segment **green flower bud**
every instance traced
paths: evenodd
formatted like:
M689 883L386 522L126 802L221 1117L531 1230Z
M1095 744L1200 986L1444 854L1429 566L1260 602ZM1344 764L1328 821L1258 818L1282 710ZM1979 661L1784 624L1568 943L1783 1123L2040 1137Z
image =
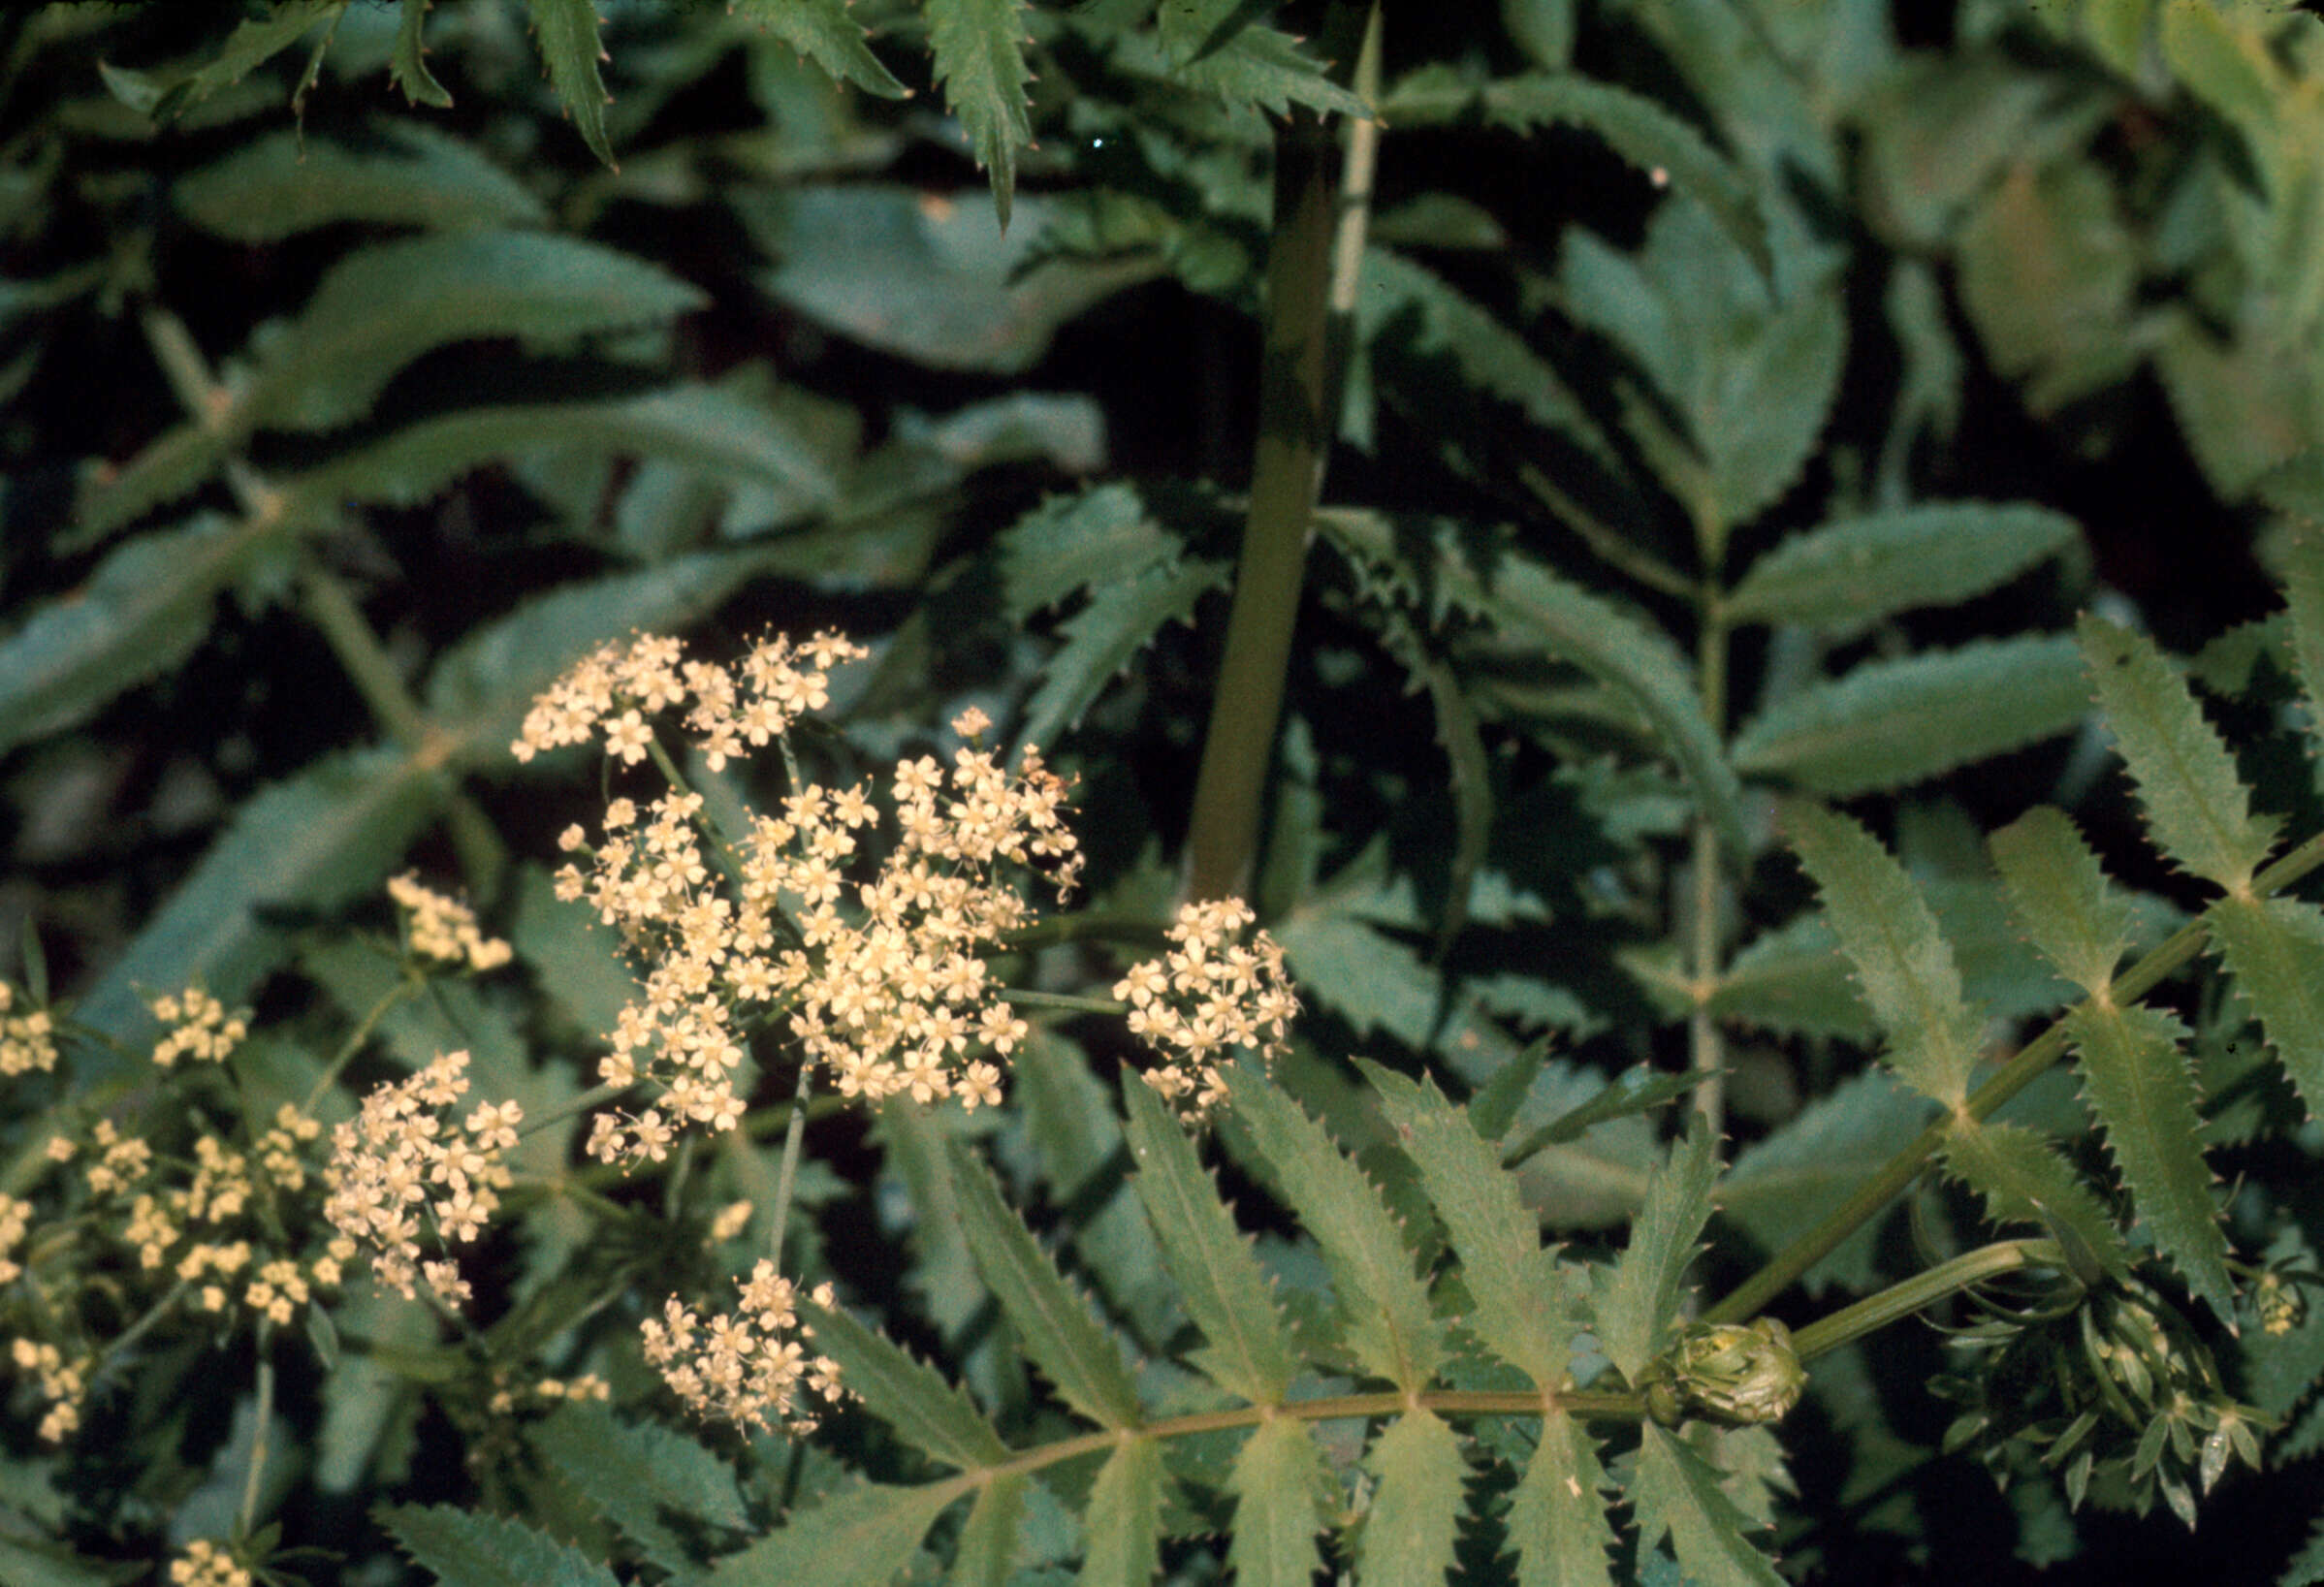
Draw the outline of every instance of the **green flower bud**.
M2307 1308L2306 1298L2300 1287L2276 1272L2267 1272L2260 1275L2253 1287L2252 1302L2263 1331L2272 1336L2287 1334L2300 1326L2306 1319Z
M1781 1419L1803 1393L1807 1376L1793 1348L1789 1329L1778 1319L1763 1317L1750 1324L1691 1324L1675 1344L1640 1375L1648 1413L1669 1426L1689 1415L1733 1426L1771 1423Z

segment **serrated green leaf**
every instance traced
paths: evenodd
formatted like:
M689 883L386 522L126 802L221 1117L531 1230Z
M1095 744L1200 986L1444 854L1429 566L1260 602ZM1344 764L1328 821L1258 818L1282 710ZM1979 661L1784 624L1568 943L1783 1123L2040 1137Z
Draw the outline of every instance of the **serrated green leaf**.
M1839 945L1857 968L1861 991L1889 1039L1888 1063L1913 1088L1950 1109L1966 1099L1968 1078L1982 1049L1983 1017L1965 1003L1956 960L1924 896L1894 859L1851 818L1802 803L1784 807L1784 824L1810 876L1817 882Z
M769 408L715 387L692 385L617 401L476 408L430 416L354 452L279 482L302 501L375 501L405 506L428 500L462 474L513 454L576 447L596 456L656 460L727 482L754 485L789 504L793 519L828 508L839 496L839 481L812 444Z
M238 82L263 63L313 32L319 25L334 25L350 0L290 0L268 15L240 20L213 60L165 85L157 100L146 108L156 120L171 120L217 92Z
M1653 1177L1622 1255L1610 1270L1599 1269L1593 1276L1601 1280L1596 1309L1600 1346L1606 1355L1632 1382L1660 1349L1665 1335L1677 1318L1682 1279L1694 1258L1712 1206L1712 1189L1719 1171L1712 1133L1698 1115L1684 1139L1673 1146L1667 1167Z
M261 917L264 910L329 911L379 886L435 808L443 787L437 769L413 755L383 747L327 755L245 802L183 883L152 917L76 1011L80 1021L126 1040L149 1019L136 989L170 990L198 982L232 1006L286 951L291 935Z
M0 1533L0 1578L15 1587L123 1587L147 1575L143 1565L111 1564L88 1560L62 1546L36 1539Z
M740 1532L750 1525L732 1468L693 1439L657 1423L622 1423L603 1405L565 1405L531 1432L531 1445L605 1517L644 1548L650 1558L673 1573L684 1574L694 1563L663 1515L665 1510L693 1523L707 1522Z
M1048 661L1040 688L1028 703L1019 743L1043 746L1053 744L1060 729L1078 723L1084 713L1166 622L1190 620L1194 604L1204 593L1226 585L1228 569L1225 562L1191 558L1154 565L1128 579L1098 587L1084 609L1060 625L1068 640Z
M2053 808L2041 806L1989 837L1990 850L2012 900L2013 909L2036 946L2070 980L2092 995L2111 982L2116 966L2133 938L2134 910L2129 899L2110 893L2102 867L2068 816Z
M1494 123L1524 134L1548 125L1572 125L1594 133L1630 165L1696 199L1763 271L1769 268L1766 223L1746 178L1695 129L1653 101L1616 85L1559 71L1526 73L1487 82L1470 80L1449 68L1430 66L1404 78L1384 101L1380 112L1392 126L1426 125L1475 111Z
M1350 914L1306 907L1277 922L1271 933L1283 948L1293 980L1303 997L1342 1017L1360 1037L1382 1029L1416 1050L1426 1048L1437 1024L1442 988L1441 976L1410 947Z
M2234 1327L2236 1288L2226 1266L2229 1251L2212 1188L2213 1177L2202 1153L2197 1087L2183 1044L2190 1032L2169 1012L2138 1003L2123 1007L2082 1004L2067 1012L2064 1024L2088 1098L2156 1249L2173 1262L2195 1294L2207 1302L2225 1324Z
M2266 147L2280 125L2291 87L2271 52L2267 26L2240 17L2231 20L2218 6L2167 5L2159 8L2158 30L2162 55L2177 79L2198 98Z
M2304 901L2280 897L2253 901L2220 900L2205 917L2238 992L2251 1006L2311 1118L2324 1108L2324 911Z
M1151 1089L1126 1068L1123 1078L1125 1129L1137 1173L1134 1185L1150 1215L1162 1254L1186 1307L1207 1342L1188 1359L1227 1392L1255 1404L1279 1404L1295 1370L1282 1319L1249 1240L1237 1227L1182 1128Z
M1079 1581L1087 1587L1149 1587L1160 1567L1159 1547L1166 1482L1160 1442L1147 1438L1131 1438L1119 1444L1099 1471L1092 1489L1085 1523L1089 1542Z
M1533 423L1561 434L1598 458L1612 459L1612 445L1557 370L1518 333L1427 269L1387 248L1376 246L1367 249L1354 314L1356 338L1368 346L1395 327L1409 330L1411 352L1422 358L1449 356L1471 386L1519 408Z
M833 77L848 81L878 97L896 99L910 97L910 90L898 80L868 48L866 29L848 16L848 0L740 0L736 8L742 17L769 30Z
M282 129L243 144L227 157L179 180L174 190L174 203L189 219L211 232L242 243L273 242L325 225L352 222L446 230L472 227L537 227L548 223L549 211L527 187L467 144L423 124L381 119L372 126L394 152L357 152L340 143Z
M1595 1442L1585 1426L1561 1413L1544 1415L1536 1451L1512 1496L1508 1518L1509 1542L1516 1554L1519 1587L1613 1587L1608 1554L1616 1538L1605 1515L1607 1479Z
M1784 1033L1831 1037L1859 1043L1869 1042L1878 1030L1851 980L1828 920L1820 912L1806 911L1773 931L1763 933L1734 957L1721 976L1708 1008L1714 1015Z
M1046 1374L1066 1402L1087 1418L1116 1430L1137 1425L1143 1413L1112 1336L1084 1298L1069 1287L1020 1218L1006 1203L988 1169L966 1142L950 1143L952 1176L962 1229L983 1278L1015 1328L1027 1356Z
M1748 853L1740 813L1740 790L1683 664L1661 634L1646 629L1620 609L1514 554L1500 555L1482 568L1473 564L1452 524L1442 524L1436 535L1435 591L1443 604L1484 617L1513 645L1544 650L1571 661L1617 691L1640 710L1693 783L1698 804L1711 816L1731 853ZM1401 578L1402 555L1391 525L1378 515L1340 513L1319 518L1319 525L1359 564Z
M1227 1562L1241 1587L1310 1587L1323 1563L1318 1539L1324 1521L1319 1500L1327 1482L1321 1453L1307 1423L1287 1417L1262 1420L1234 1455L1226 1488L1236 1502Z
M1780 1129L1741 1152L1719 1186L1719 1209L1767 1253L1780 1252L1820 1222L1829 1210L1889 1162L1919 1134L1930 1116L1926 1102L1901 1087L1887 1070L1873 1067L1852 1076L1810 1103ZM1812 1296L1835 1285L1858 1291L1871 1288L1875 1280L1881 1219L1870 1220L1801 1276L1800 1285Z
M2008 1122L1975 1122L1963 1118L1951 1125L1943 1151L1947 1169L1976 1191L1986 1203L1989 1218L1997 1224L2058 1225L2087 1248L2110 1272L2122 1273L2127 1260L2122 1239L2107 1211L2050 1142L2031 1128Z
M1524 1158L1541 1147L1576 1140L1597 1125L1640 1114L1682 1096L1703 1084L1709 1075L1703 1071L1671 1072L1656 1070L1642 1063L1624 1072L1591 1098L1538 1127L1509 1154L1512 1159Z
M1747 723L1734 745L1735 765L1747 774L1780 777L1799 786L1832 798L1899 788L2067 731L2088 712L2087 686L2074 644L2062 636L2022 636L1890 660L1866 661L1836 681L1810 683Z
M911 1487L866 1483L844 1490L796 1514L742 1551L722 1557L701 1580L702 1587L766 1587L770 1584L812 1580L821 1587L887 1587L907 1569L937 1515L961 1496L957 1486L949 1482Z
M1166 266L1151 249L1097 260L1038 256L1037 238L1057 207L1037 193L1015 201L1024 227L1006 234L987 208L894 184L856 183L788 190L735 205L778 268L760 277L763 290L822 325L862 343L939 368L1018 375L1041 359L1058 328L1108 296L1162 273Z
M606 1565L589 1560L576 1549L518 1521L439 1505L430 1507L408 1506L379 1508L374 1516L414 1562L433 1574L442 1587L618 1587L617 1578Z
M562 108L571 116L589 148L608 167L619 169L606 133L605 108L611 99L599 71L600 62L608 59L599 36L599 19L592 0L525 0L548 74Z
M1378 1484L1355 1539L1356 1571L1361 1580L1424 1586L1443 1582L1453 1561L1456 1531L1464 1509L1463 1480L1466 1473L1457 1439L1449 1425L1427 1409L1402 1413L1375 1441L1363 1463Z
M947 105L961 121L978 168L988 171L1000 225L1005 230L1011 214L1017 150L1032 142L1027 84L1032 75L1022 50L1026 41L1023 0L929 0L926 9L936 79L944 87Z
M2001 586L2074 542L2079 532L2072 519L2027 503L1930 502L1831 523L1788 538L1753 563L1723 604L1730 621L1800 624L1838 636L1853 635L1896 613L1923 607L1955 604Z
M1050 497L1018 519L998 539L1003 609L1010 621L1021 624L1041 611L1086 589L1125 578L1177 557L1182 544L1150 518L1133 485L1115 481L1074 494Z
M1415 1254L1403 1241L1377 1188L1281 1088L1238 1063L1226 1072L1234 1115L1271 1170L1275 1184L1319 1246L1334 1280L1345 1343L1367 1372L1416 1393L1425 1385L1444 1357L1444 1326L1432 1314L1426 1286L1415 1274Z
M1397 1132L1397 1144L1417 1167L1433 1207L1460 1258L1463 1279L1476 1305L1467 1324L1490 1349L1524 1371L1545 1391L1557 1389L1572 1363L1572 1277L1541 1244L1537 1217L1521 1202L1514 1175L1501 1167L1498 1152L1478 1133L1464 1109L1455 1108L1430 1081L1413 1081L1358 1058L1357 1063L1378 1093L1381 1107Z
M979 1486L970 1514L962 1529L947 1580L951 1587L1003 1587L1009 1579L1019 1549L1019 1535L1033 1478L1022 1473L1002 1474Z
M909 1234L914 1259L907 1276L907 1286L920 1295L926 1310L948 1340L957 1340L986 1302L987 1293L964 1235L946 1147L951 1127L945 1116L927 1109L882 1109L874 1132L887 1153L888 1167L902 1179L912 1217Z
M1766 1555L1748 1539L1752 1524L1720 1488L1719 1476L1682 1439L1653 1422L1644 1423L1637 1472L1630 1488L1642 1550L1652 1550L1667 1537L1687 1578L1701 1587L1782 1587L1782 1580Z
M839 1362L848 1391L900 1438L938 1462L963 1470L994 1466L1006 1459L1009 1452L993 1427L960 1387L843 1310L826 1309L804 1297L797 1303L801 1316L814 1328L814 1349Z
M1364 118L1372 112L1363 100L1331 79L1324 63L1306 53L1295 37L1255 22L1236 29L1231 37L1182 64L1166 67L1171 77L1188 88L1233 106L1246 106L1280 118L1295 103L1322 113Z
M373 245L342 259L329 271L290 328L260 354L253 381L222 428L326 429L364 415L394 375L421 354L462 339L508 335L535 351L570 346L584 336L661 323L708 304L704 293L653 265L573 238L506 231L445 233Z
M0 645L0 750L42 737L83 720L120 693L175 667L207 633L216 597L251 559L290 533L290 523L273 515L234 522L207 513L179 527L148 532L114 549L80 588L48 604Z
M2320 1513L2311 1526L2309 1537L2299 1552L2288 1562L2276 1579L2276 1587L2313 1587L2324 1582L2324 1513Z
M454 99L430 71L426 63L425 19L434 0L400 0L400 11L396 41L389 65L391 83L404 93L407 103L426 104L438 109L451 108Z
M2243 891L2268 852L2280 821L2273 815L2254 815L2232 755L2203 715L2178 667L2147 638L2085 613L2077 627L2107 722L2133 779L2156 842L2178 865L2231 893Z

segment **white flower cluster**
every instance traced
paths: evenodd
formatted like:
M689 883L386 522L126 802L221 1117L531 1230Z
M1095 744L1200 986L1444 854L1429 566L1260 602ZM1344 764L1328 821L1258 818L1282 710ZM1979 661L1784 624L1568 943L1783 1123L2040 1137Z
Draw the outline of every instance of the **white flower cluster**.
M1162 1065L1143 1072L1144 1082L1190 1116L1204 1114L1226 1095L1220 1064L1246 1050L1269 1063L1287 1049L1288 1025L1300 1009L1286 975L1282 949L1266 933L1258 932L1247 945L1236 938L1257 917L1240 899L1186 903L1166 934L1178 946L1162 958L1135 964L1112 991L1115 998L1130 1004L1128 1027L1165 1058Z
M478 1105L459 1127L445 1114L468 1090L466 1051L442 1055L406 1080L378 1087L366 1097L358 1120L342 1122L334 1129L332 1158L323 1175L328 1193L324 1215L341 1234L371 1252L373 1271L380 1281L411 1299L423 1279L437 1299L450 1307L467 1299L470 1288L452 1260L423 1260L419 1237L428 1225L446 1246L470 1242L480 1234L512 1178L501 1158L515 1144L523 1108L515 1101Z
M68 1362L55 1344L18 1336L11 1342L10 1359L18 1372L38 1379L41 1394L49 1404L39 1428L39 1436L47 1443L61 1443L79 1428L91 1362L87 1357Z
M744 1110L735 1087L747 1022L785 1010L807 1060L825 1066L841 1094L875 1101L903 1094L924 1102L956 1095L971 1107L999 1100L1001 1070L985 1054L1006 1055L1028 1032L988 981L982 954L1035 915L1010 879L1014 870L1045 871L1063 897L1081 868L1076 841L1064 823L1066 788L1029 746L1010 769L985 749L962 746L948 769L927 756L898 764L890 786L899 834L869 881L852 874L854 858L880 818L869 786L798 788L720 854L701 831L701 797L673 790L644 805L615 798L596 846L575 826L561 845L588 858L557 873L558 896L588 902L646 967L641 995L621 1012L600 1074L612 1086L652 1079L667 1093L643 1113L602 1113L593 1123L589 1151L605 1161L660 1160L687 1122L731 1129ZM684 718L714 764L766 743L827 697L825 666L865 653L840 637L822 633L801 648L778 638L761 644L737 671L682 660L675 642L640 638L625 651L602 651L542 698L523 740L538 748L575 740L604 722L611 754L640 759L652 713L694 703ZM954 725L971 739L990 723L974 712Z
M664 1318L647 1318L642 1325L647 1359L695 1413L726 1419L739 1426L763 1428L772 1423L799 1436L817 1426L816 1401L837 1405L845 1398L837 1363L824 1356L809 1357L800 1341L812 1338L812 1330L796 1317L794 1285L778 1274L772 1261L761 1259L742 1286L740 1313L704 1318L673 1295L666 1303ZM835 1303L829 1285L813 1290L815 1304L828 1307Z
M9 983L0 980L0 1078L53 1069L57 1056L51 1016L45 1007L14 1012L15 990Z
M514 951L506 940L483 936L471 907L423 886L408 873L387 882L391 899L407 913L406 936L413 953L484 972L509 963Z
M780 736L796 717L827 705L830 667L870 653L838 635L820 632L802 645L775 635L756 646L734 671L714 664L683 661L681 642L664 636L638 636L626 648L606 644L559 679L535 702L511 748L518 761L527 762L540 752L602 734L608 753L633 766L645 758L653 732L648 717L692 699L685 720L714 771Z
M205 1062L221 1063L248 1034L246 1019L239 1014L230 1017L220 1000L198 989L192 988L154 999L148 1005L156 1020L171 1028L154 1048L151 1061L163 1067L172 1067L181 1056Z

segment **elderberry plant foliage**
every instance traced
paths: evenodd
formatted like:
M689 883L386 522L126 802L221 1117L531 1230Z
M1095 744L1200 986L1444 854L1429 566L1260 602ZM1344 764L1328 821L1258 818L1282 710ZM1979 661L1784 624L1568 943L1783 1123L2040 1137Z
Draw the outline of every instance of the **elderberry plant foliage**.
M2308 1119L2319 1081L2312 748L2319 659L2315 20L2269 0L1962 0L1936 33L1881 0L1522 0L1471 10L1288 5L746 0L731 10L533 0L309 1L262 9L22 7L0 21L1 788L27 949L0 989L1 1578L81 1584L164 1562L170 1580L747 1581L813 1569L897 1575L1771 1580L2162 1553L2190 1515L2324 1580L2303 1459L2324 1437ZM1977 1461L2008 1496L1966 1525L1946 1475ZM537 709L599 746L510 759ZM1254 672L1241 638L1275 622L1293 644Z

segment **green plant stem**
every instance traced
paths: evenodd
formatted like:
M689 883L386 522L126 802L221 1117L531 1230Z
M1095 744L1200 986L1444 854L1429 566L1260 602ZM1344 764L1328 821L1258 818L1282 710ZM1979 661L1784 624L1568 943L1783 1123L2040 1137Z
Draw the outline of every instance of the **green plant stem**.
M269 1349L271 1329L262 1322L257 1338L259 1356L256 1377L255 1421L249 1459L238 1510L237 1538L247 1538L252 1531L267 1454L275 1385L275 1373Z
M562 1122L615 1097L631 1089L635 1081L628 1084L602 1083L537 1116L525 1118L516 1131L521 1139Z
M1519 465L1519 479L1578 535L1596 555L1641 586L1692 603L1698 596L1698 586L1679 571L1632 544L1563 492L1539 469L1530 463Z
M1003 988L999 995L1003 1000L1015 1004L1049 1007L1080 1012L1102 1014L1121 1014L1125 1008L1123 1004L1111 999Z
M1741 1321L1759 1315L1768 1303L1912 1184L1949 1137L1954 1118L1941 1116L1824 1219L1704 1314L1706 1321ZM1986 1120L2024 1089L2066 1051L2065 1024L2062 1016L2001 1065L1962 1105L1962 1114L1973 1120ZM2209 930L2200 918L2187 923L2111 983L2110 994L2118 1004L2134 1001L2196 957L2209 942ZM2264 898L2279 892L2324 864L2324 834L2317 834L2264 870L2252 880L2253 895Z
M300 1111L310 1116L319 1102L366 1042L379 1022L395 1004L416 994L425 984L421 978L407 970L367 1011L324 1067L301 1104Z
M1295 107L1277 133L1273 230L1266 263L1259 419L1249 505L1211 714L1199 762L1187 843L1187 893L1198 901L1246 893L1254 868L1265 778L1279 722L1304 568L1306 545L1338 413L1330 333L1332 304L1339 296L1353 303L1353 285L1334 285L1335 261L1353 271L1361 258L1361 231L1349 247L1346 215L1362 209L1365 194L1344 198L1332 171L1335 146L1321 117ZM1368 164L1351 160L1345 170L1368 183Z
M1703 1077L1695 1094L1695 1105L1715 1135L1723 1128L1724 1080L1721 1033L1708 1002L1721 971L1719 917L1721 880L1718 829L1707 813L1697 814L1693 834L1692 1007L1689 1020L1691 1066ZM1700 595L1700 627L1698 639L1698 682L1704 712L1714 731L1724 737L1729 640L1718 573L1706 572Z
M802 1147L812 1082L812 1064L803 1061L800 1065L779 1166L776 1197L772 1211L769 1242L772 1254L780 1269Z
M1915 1315L1939 1300L2001 1275L2033 1266L2066 1269L2066 1256L2054 1241L2036 1238L1998 1242L1965 1253L1833 1313L1794 1332L1791 1343L1799 1359L1803 1362Z
M1443 1390L1409 1394L1399 1391L1323 1397L1162 1418L1135 1428L1093 1432L1017 1452L1004 1460L964 1472L934 1486L964 1495L999 1477L1036 1472L1068 1460L1103 1452L1139 1438L1162 1440L1211 1432L1259 1426L1279 1418L1308 1422L1401 1415L1419 1409L1443 1415L1540 1416L1554 1412L1583 1421L1640 1421L1645 1413L1641 1397L1632 1393L1560 1393Z

